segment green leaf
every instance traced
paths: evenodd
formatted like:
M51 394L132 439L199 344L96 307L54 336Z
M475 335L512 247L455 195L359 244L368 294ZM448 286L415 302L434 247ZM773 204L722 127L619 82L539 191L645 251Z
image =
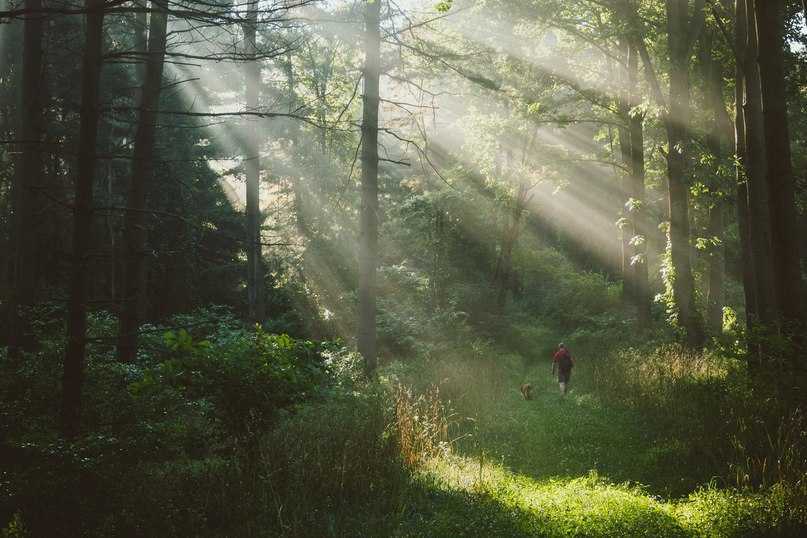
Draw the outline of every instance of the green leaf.
M453 3L453 0L445 0L435 5L435 9L440 13L444 13L448 12L451 8Z

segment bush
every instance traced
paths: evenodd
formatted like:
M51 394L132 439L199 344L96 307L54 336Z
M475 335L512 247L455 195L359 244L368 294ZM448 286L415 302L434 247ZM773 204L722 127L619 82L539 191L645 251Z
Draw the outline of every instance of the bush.
M177 355L145 371L143 380L132 384L132 389L140 398L151 400L165 392L179 392L187 401L195 403L216 426L219 440L250 444L269 428L281 410L308 398L314 388L327 383L329 376L329 366L325 360L325 353L333 349L332 345L292 339L286 335L268 334L258 327L251 337L216 346L207 341L195 342L185 330L166 333L166 343Z
M265 514L269 498L262 497L266 484L251 475L253 461L263 435L301 404L325 400L336 383L348 379L353 370L342 357L344 351L335 344L293 339L287 336L248 331L225 314L219 326L210 312L176 321L214 340L196 340L184 329L167 333L167 352L154 353L156 327L145 339L146 347L136 364L118 364L109 346L89 346L85 372L82 436L68 440L57 437L56 425L60 396L61 325L56 323L50 337L40 337L40 349L14 364L4 357L0 379L3 420L0 443L0 523L8 529L22 529L34 536L51 536L67 532L77 535L222 535L222 529L253 537L271 518ZM115 333L109 316L96 315L89 318L93 336Z
M608 326L616 320L619 310L621 290L620 286L608 282L602 274L588 272L580 273L558 252L553 249L537 250L520 249L514 256L514 264L521 277L524 289L522 303L524 309L537 319L552 320L555 325L565 330L583 326L594 327Z

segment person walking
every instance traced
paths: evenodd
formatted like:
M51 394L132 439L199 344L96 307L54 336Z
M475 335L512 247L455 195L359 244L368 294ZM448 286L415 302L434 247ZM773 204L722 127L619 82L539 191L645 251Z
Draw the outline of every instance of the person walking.
M557 366L557 375L561 394L565 396L567 393L570 380L571 370L573 366L573 356L563 343L560 343L558 351L555 354L552 361L552 373L554 376Z

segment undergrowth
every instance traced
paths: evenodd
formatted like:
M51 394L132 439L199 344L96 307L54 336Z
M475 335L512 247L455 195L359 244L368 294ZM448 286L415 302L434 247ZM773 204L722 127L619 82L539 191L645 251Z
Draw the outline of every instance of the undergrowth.
M83 437L69 441L57 439L49 413L56 405L47 373L55 360L47 348L21 369L4 364L4 417L8 419L0 464L1 525L5 536L287 536L798 536L807 530L805 416L799 407L786 408L755 397L742 366L718 354L691 354L671 345L596 355L594 343L607 341L607 335L567 339L577 358L569 396L561 397L546 361L500 352L491 344L477 341L465 347L447 347L425 359L386 365L376 381L362 378L359 357L342 349L227 326L220 332L168 336L168 349L135 365L115 365L101 352L88 361L88 419ZM536 399L525 401L517 387L526 380L536 386ZM105 398L102 389L112 386L121 391Z

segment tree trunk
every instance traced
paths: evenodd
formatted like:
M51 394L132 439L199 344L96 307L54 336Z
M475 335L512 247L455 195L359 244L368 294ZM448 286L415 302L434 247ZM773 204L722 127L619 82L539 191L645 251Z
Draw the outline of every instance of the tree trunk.
M775 320L775 300L769 205L769 196L766 177L766 161L762 105L760 87L759 69L756 61L757 53L757 39L753 0L746 0L738 11L738 17L745 22L745 37L743 61L744 99L742 106L744 115L746 160L744 164L747 184L749 216L749 227L753 254L755 295L757 309L752 314L764 325L771 325Z
M365 362L365 369L368 374L372 373L377 365L376 311L378 239L378 129L380 62L380 0L366 2L365 57L362 126L361 160L362 164L360 226L358 269L359 273L358 294L357 347Z
M776 0L763 1L757 0L754 7L757 22L758 54L764 121L767 179L769 198L769 213L771 225L773 272L777 314L786 322L795 324L794 330L799 331L804 324L804 300L801 273L796 212L794 177L792 167L787 110L787 96L784 73L782 22Z
M22 141L19 168L15 174L16 218L16 243L12 289L12 303L10 328L9 355L14 358L18 358L21 350L30 351L35 346L29 317L30 307L35 303L36 281L37 236L35 216L38 194L42 177L43 153L42 149L44 72L42 64L43 48L43 17L39 14L30 14L25 17L23 40L21 111L20 137ZM26 0L25 8L34 10L41 9L41 0Z
M635 42L631 41L629 45L628 62L628 89L630 114L629 119L630 142L631 196L634 200L631 206L633 238L632 242L633 252L631 263L633 270L634 292L634 302L637 312L637 327L642 330L650 326L652 318L652 298L650 293L647 254L647 241L645 178L643 129L644 113L639 113L636 109L641 103L641 96L638 84L639 68L639 54Z
M72 271L67 313L67 340L62 381L63 399L60 428L62 436L73 437L79 432L81 419L81 406L86 346L86 303L88 293L89 261L91 250L91 229L94 181L97 156L96 149L99 109L99 88L102 60L103 25L105 13L104 0L87 0L81 101L79 142L73 211Z
M709 248L709 277L707 293L707 323L710 330L715 333L721 333L723 322L723 309L725 302L725 260L724 233L724 212L723 201L719 195L722 185L714 184L709 186L712 196L710 202L708 228L707 233L709 237L717 238L718 242ZM722 92L723 71L720 64L712 59L711 53L714 40L714 32L707 32L702 36L700 52L700 60L705 80L705 101L712 110L712 116L706 143L716 162L721 163L725 159L731 130L731 121L728 115ZM720 174L715 172L714 177L720 182Z
M623 36L619 40L619 54L617 82L618 86L617 115L619 119L618 131L620 159L624 169L619 173L620 188L622 200L622 218L620 222L621 238L621 269L623 287L621 305L625 316L635 305L635 271L632 264L633 250L631 240L634 234L634 213L630 211L633 196L631 139L630 124L630 95L628 70L629 54L629 43L627 37Z
M689 134L690 118L690 89L688 63L690 55L688 3L680 0L667 0L668 35L670 62L669 81L669 109L666 125L668 141L667 167L669 190L670 236L670 246L673 271L673 296L680 326L685 331L687 346L694 348L702 347L704 336L700 320L697 313L689 243L690 237L687 187L683 179L688 156L685 146Z
M119 326L117 357L120 362L131 363L135 361L138 345L138 331L142 321L140 317L141 305L145 300L144 260L147 251L146 212L149 187L152 181L154 165L154 145L156 136L166 43L167 21L167 6L162 2L153 1L146 58L137 129L135 136L132 160L130 185L127 197L127 209L124 222L124 233L126 244L126 259L123 278L123 293Z
M290 174L290 178L294 199L293 204L295 217L295 221L297 232L302 239L307 238L310 234L308 220L305 213L303 188L302 179L303 173L295 171ZM293 61L291 51L287 52L283 61L283 66L286 73L289 99L288 113L292 114L297 103L296 84ZM288 132L290 144L290 150L293 155L299 150L297 148L301 140L299 124L293 119Z
M264 279L261 230L262 226L262 217L260 207L260 145L256 118L247 117L246 125L244 167L246 179L246 211L248 316L251 323L260 324L265 321ZM260 66L257 56L256 38L257 34L257 0L252 0L249 5L244 25L245 43L245 92L247 112L257 111L259 107Z

